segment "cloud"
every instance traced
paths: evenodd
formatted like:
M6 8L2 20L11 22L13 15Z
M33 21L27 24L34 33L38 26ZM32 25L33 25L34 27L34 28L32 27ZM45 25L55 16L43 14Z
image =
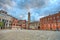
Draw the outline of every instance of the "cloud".
M10 0L0 0L0 7L5 10L13 8L15 5L16 7L16 3L14 1Z
M28 20L28 11L30 11L31 15L31 21L38 21L41 17L48 16L50 13L51 15L56 13L60 11L60 0L0 0L0 8L3 9L7 10L9 13L11 15L17 18L17 19L21 19L20 16L23 16L22 20L23 19L24 21L24 19Z
M24 0L20 1L18 5L20 5L19 8L22 9L34 8L39 8L45 5L46 3L47 5L48 0Z
M31 15L31 21L39 21L40 19L41 18L47 15L41 15L38 13L36 13L32 12Z

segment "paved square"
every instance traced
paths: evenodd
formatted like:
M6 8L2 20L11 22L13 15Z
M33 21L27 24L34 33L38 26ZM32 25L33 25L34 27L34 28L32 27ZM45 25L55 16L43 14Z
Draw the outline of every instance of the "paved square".
M46 31L34 30L1 30L0 33L0 40L60 40L60 31Z

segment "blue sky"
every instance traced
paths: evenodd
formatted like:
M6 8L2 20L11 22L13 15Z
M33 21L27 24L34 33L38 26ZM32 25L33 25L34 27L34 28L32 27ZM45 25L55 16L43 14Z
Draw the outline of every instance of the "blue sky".
M20 19L25 20L29 19L28 18L28 12L32 13L31 14L31 21L39 21L39 19L50 14L51 15L59 12L60 10L60 0L0 0L0 9L2 9L8 12L8 14L13 16L16 17L16 18L22 20Z

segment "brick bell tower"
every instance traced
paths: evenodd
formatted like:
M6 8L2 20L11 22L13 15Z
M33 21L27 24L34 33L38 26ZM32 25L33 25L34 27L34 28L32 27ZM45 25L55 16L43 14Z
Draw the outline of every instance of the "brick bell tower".
M30 27L30 12L28 12L28 30Z

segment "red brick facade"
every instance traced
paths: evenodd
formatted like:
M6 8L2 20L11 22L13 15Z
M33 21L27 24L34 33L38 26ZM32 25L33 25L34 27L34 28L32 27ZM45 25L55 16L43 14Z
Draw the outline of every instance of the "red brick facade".
M22 28L26 29L26 20L19 20L19 26Z
M16 26L20 26L18 24L18 20L14 18L12 20L12 28L16 28Z
M24 28L25 30L26 26L26 20L21 20L13 19L12 24L12 28Z
M40 29L43 30L60 30L60 11L59 13L47 16L40 19Z

